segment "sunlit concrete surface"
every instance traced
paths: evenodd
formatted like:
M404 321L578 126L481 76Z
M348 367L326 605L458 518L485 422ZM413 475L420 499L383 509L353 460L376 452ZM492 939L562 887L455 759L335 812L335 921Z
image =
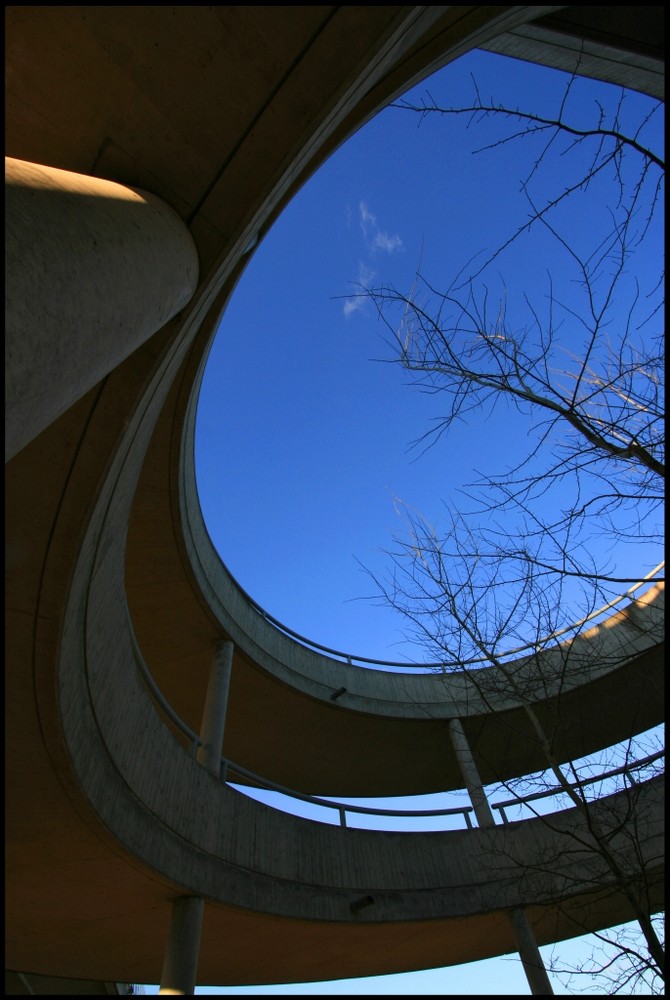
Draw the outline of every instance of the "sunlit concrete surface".
M197 285L198 261L193 240L177 213L154 196L107 181L7 157L5 167L5 252L6 314L5 343L6 461L20 450L176 314L189 301Z
M562 814L553 833L531 821L508 828L415 835L340 830L277 813L224 786L194 759L140 678L138 663L145 663L165 698L189 727L199 731L214 642L232 638L235 647L224 751L238 763L295 789L345 795L405 793L459 787L446 724L458 714L487 781L494 757L509 775L528 772L536 763L531 747L508 734L521 725L515 700L489 675L495 710L462 680L365 672L306 650L269 627L237 592L208 541L195 501L191 446L196 392L209 341L252 247L302 183L350 133L393 97L471 47L524 40L523 58L543 58L543 48L528 50L527 25L553 32L549 17L576 7L36 7L6 6L6 154L14 160L146 193L174 224L184 253L170 259L183 283L166 320L131 331L129 355L109 325L96 333L96 355L104 361L69 381L67 365L56 381L57 416L28 429L6 468L6 993L20 993L33 976L96 981L101 992L120 982L158 982L173 899L195 893L206 897L198 976L202 983L306 981L455 964L514 950L507 910L524 905L540 943L572 935L577 911L587 926L601 927L627 918L625 902L583 858L566 859L557 883L518 877L523 862L559 847L574 818ZM557 748L572 757L663 721L663 634L659 588L586 638L561 706ZM661 902L663 866L660 781L643 788L640 811L646 860ZM662 60L624 30L607 39L609 75L639 61L641 72L662 72ZM543 664L548 683L535 708L547 729L556 721L556 657ZM46 307L60 318L59 286L46 268L32 320ZM591 37L607 8L580 8L584 37ZM58 348L47 339L35 347L34 367L46 371ZM661 8L642 8L657 13L647 30L654 45L663 37ZM21 392L5 413L7 428L20 425ZM83 319L70 348L87 355ZM52 992L83 992L71 983ZM63 229L53 232L54 258Z

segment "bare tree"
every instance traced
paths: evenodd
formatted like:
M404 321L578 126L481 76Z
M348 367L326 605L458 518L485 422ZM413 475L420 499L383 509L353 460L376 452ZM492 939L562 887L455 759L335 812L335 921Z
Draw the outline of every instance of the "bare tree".
M548 732L532 706L546 661L552 664L546 683L560 686L578 647L580 630L594 612L646 573L657 559L663 538L664 426L662 311L663 284L658 232L665 164L646 136L662 106L652 105L633 129L624 129L625 92L608 107L597 103L591 123L571 121L579 80L570 79L557 112L545 116L483 100L477 87L470 106L441 108L429 97L421 104L398 103L395 108L421 116L468 116L473 124L505 121L510 132L483 142L489 153L512 141L536 143L521 184L529 212L500 247L483 255L483 263L469 262L439 291L420 265L409 292L388 285L364 289L385 325L392 363L401 365L420 391L438 395L445 411L414 445L422 449L435 446L467 420L511 406L528 416L528 451L510 469L481 475L448 510L449 525L441 533L404 503L406 529L391 550L388 576L374 576L378 598L404 615L410 635L431 659L465 672L479 684L480 665L494 666L506 689L524 705L530 735L542 752L545 769L537 779L542 789L552 782L581 814L586 832L579 845L607 868L617 890L625 895L641 933L632 939L620 932L601 961L594 948L587 962L566 972L574 986L587 970L603 973L606 993L627 990L636 980L659 992L664 970L664 949L647 880L633 877L616 840L625 834L634 856L642 858L630 830L636 831L636 790L629 786L630 815L604 826L577 764L560 756L560 721ZM541 305L527 287L516 294L494 292L493 268L501 268L511 247L539 232L551 239L559 265L547 274ZM515 646L529 649L534 691L500 651ZM575 166L563 172L559 189L547 189L544 177L557 155ZM655 251L656 272L631 273L637 257L650 242ZM572 627L572 641L562 643L558 668L555 661L557 639ZM627 546L639 562L633 570L619 559ZM498 692L486 690L482 681L478 689L494 708ZM570 295L555 270L570 278ZM583 223L575 224L575 205Z
M663 331L660 327L663 300L662 263L658 247L657 274L647 274L645 288L630 267L652 233L662 198L663 160L643 142L645 129L660 109L656 104L630 138L620 131L624 95L608 113L599 104L593 127L576 128L565 119L576 80L570 80L556 117L548 118L483 102L478 93L471 107L443 109L430 103L396 106L419 115L471 115L480 123L495 117L521 126L486 148L494 151L509 140L542 142L521 185L529 207L528 218L480 265L469 264L439 292L420 269L409 293L387 286L366 289L389 333L393 362L403 365L415 387L438 396L446 411L416 444L428 448L473 415L512 406L529 416L529 451L515 468L484 476L469 492L480 515L480 532L495 547L501 536L507 549L511 515L521 552L547 574L586 576L600 585L624 583L608 559L595 566L591 553L594 533L609 546L656 545L661 534L664 464ZM487 282L493 266L502 266L508 248L538 229L550 236L557 253L554 273L547 274L546 287L536 297L523 287L518 295L522 307L511 317L509 296L494 298ZM560 155L565 179L561 190L540 198L535 189L544 185L543 169ZM576 157L576 170L570 173L564 167L568 153ZM576 201L581 225L577 227L572 210ZM594 200L609 200L596 211ZM564 279L558 289L556 275L560 270Z
M388 577L374 577L380 599L404 615L414 636L439 671L464 673L491 714L510 697L523 708L525 723L515 734L544 763L541 772L509 778L500 775L493 799L503 791L553 830L555 818L538 810L534 802L545 802L550 789L576 810L582 824L570 833L571 850L583 861L572 889L575 893L599 886L606 875L613 892L622 893L641 932L635 936L624 928L611 937L599 933L589 958L578 970L569 970L555 956L551 968L575 985L588 969L591 979L599 968L606 987L629 987L635 981L661 994L664 972L664 944L654 917L658 906L658 866L645 857L644 843L648 833L634 772L641 758L648 757L646 779L660 766L654 734L638 733L634 704L630 704L631 732L622 743L579 761L571 759L564 729L567 712L563 707L563 689L568 690L576 675L586 676L606 666L613 670L631 654L629 648L593 641L591 625L612 609L591 607L570 629L554 628L559 617L560 579L548 588L534 561L516 554L506 558L505 552L480 556L477 537L463 519L455 518L449 544L415 513L407 511L410 533L390 552L392 563ZM535 889L540 894L547 876L566 880L561 858L550 853L531 871L526 857L515 857L508 843L509 858L527 879L540 878ZM544 707L542 721L536 707L543 697L554 700L551 716ZM624 790L626 807L621 813L620 797L606 798ZM575 923L575 936L587 933L588 926ZM609 948L608 962L598 964L597 956ZM489 771L496 764L479 758ZM662 611L653 621L662 628Z

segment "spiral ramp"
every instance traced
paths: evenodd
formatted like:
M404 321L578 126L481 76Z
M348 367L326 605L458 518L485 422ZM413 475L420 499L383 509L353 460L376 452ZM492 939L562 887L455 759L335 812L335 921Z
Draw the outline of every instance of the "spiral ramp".
M7 425L16 441L6 465L6 993L115 992L115 983L158 982L174 900L194 896L205 898L197 982L212 984L275 983L370 975L457 964L515 950L508 913L523 907L540 944L628 919L628 903L594 854L566 850L584 821L572 811L495 828L415 834L343 829L277 812L229 787L200 765L146 685L144 669L184 724L199 731L215 645L225 639L235 644L223 754L273 782L307 793L346 796L409 794L460 788L463 784L448 731L449 720L460 718L484 782L541 767L523 708L491 672L475 687L464 678L365 671L302 646L264 620L231 580L210 542L197 505L192 444L197 389L214 329L254 244L317 165L380 106L447 61L476 46L535 44L534 57L551 65L557 22L569 34L570 7L7 7L7 156L30 165L91 179L94 202L100 181L151 194L182 220L173 262L190 266L197 251L198 273L167 319L154 310L140 339L116 352L113 330L100 369L73 389L52 378L66 403L39 426L40 402L32 402L37 432L8 406ZM520 666L530 685L539 668L544 681L533 705L563 760L578 757L663 722L663 591L658 586L584 634L567 676L559 651ZM640 89L653 90L663 63L636 20L636 34L582 23L571 30L613 74L638 68ZM638 787L636 840L656 907L662 908L664 874L662 780ZM30 325L59 310L61 297L47 266L24 309L20 351L48 381L51 362ZM625 822L629 800L623 795L599 803L600 822L620 829L618 851L635 873ZM96 349L84 322L76 333L81 358ZM59 255L58 232L48 252Z

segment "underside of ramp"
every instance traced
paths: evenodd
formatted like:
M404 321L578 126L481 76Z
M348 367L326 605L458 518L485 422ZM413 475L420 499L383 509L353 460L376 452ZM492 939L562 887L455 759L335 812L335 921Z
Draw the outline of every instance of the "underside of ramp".
M47 189L61 197L65 170L79 212L82 190L95 201L110 185L164 226L180 255L159 255L168 284L173 264L189 270L165 320L162 302L150 302L144 327L135 330L127 288L105 293L105 310L88 285L80 303L101 325L76 329L63 318L63 294L73 283L46 270L21 303L8 367L22 398L18 357L43 386L55 370L41 335L43 317L60 319L72 361L52 383L82 371L56 398L57 418L36 399L35 432L22 425L18 409L6 414L19 443L6 465L6 994L115 993L122 983L159 982L173 900L196 893L206 899L197 982L214 985L309 981L381 974L457 964L516 950L508 912L524 907L540 944L629 919L629 900L592 850L571 849L583 816L561 813L550 826L540 821L440 834L393 834L341 829L277 813L226 786L199 764L166 706L198 733L215 644L231 639L235 647L224 754L250 770L299 791L343 796L407 794L463 787L448 731L449 719L461 718L484 779L529 773L538 763L521 706L509 693L500 693L495 711L475 692L435 678L364 671L307 649L266 623L229 577L201 522L193 467L192 436L199 378L216 325L255 244L320 163L380 108L443 64L480 45L559 67L580 38L589 52L584 71L654 94L662 74L662 8L536 7L8 6L6 17L6 155L40 167L44 183L21 202L28 217ZM549 684L535 709L565 760L662 723L664 655L661 586L585 636L566 690ZM653 908L663 907L663 780L655 779L635 799L636 840L628 839L629 793L603 805L603 823L613 822L621 857L630 861L639 846ZM62 265L73 243L46 227L46 260ZM541 666L547 677L566 680L551 656ZM31 239L19 229L13 261ZM549 872L538 860L559 859ZM534 662L520 665L530 679Z

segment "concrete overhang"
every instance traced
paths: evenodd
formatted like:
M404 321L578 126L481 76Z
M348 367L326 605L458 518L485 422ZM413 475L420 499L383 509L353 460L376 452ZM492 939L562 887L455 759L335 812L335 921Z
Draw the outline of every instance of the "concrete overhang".
M564 7L539 17L531 23L521 24L481 46L487 50L610 83L645 93L664 101L664 35L661 23L664 15L662 8L647 6L618 6L608 8L606 20L602 14L602 8L583 5Z
M273 908L269 863L290 863L267 847L271 829L330 850L348 841L347 834L281 816L211 783L163 721L135 668L138 647L166 697L190 726L198 727L213 643L237 629L229 734L231 752L301 788L428 790L445 784L435 763L446 747L444 695L420 698L439 718L408 710L403 680L385 697L376 682L249 626L234 589L217 590L226 573L207 547L198 519L183 520L194 487L184 455L199 371L218 319L255 242L319 163L382 105L452 58L549 14L581 7L41 7L6 6L6 152L11 157L143 188L168 203L188 226L200 259L200 284L188 306L15 456L6 468L6 965L17 972L118 982L158 982L172 899L199 888L216 869L201 945L201 982L291 981L389 972L462 962L514 949L506 916L500 909L478 915L446 909L448 893L427 909L412 894L446 887L418 870L399 883L384 881L385 920L347 910L351 894L370 895L371 855L409 842L380 834L354 838L338 883L332 872L310 897L311 872L281 870L283 908ZM603 722L596 743L630 722L613 703L640 694L637 727L659 719L662 643L655 642L589 682L613 700L611 728ZM627 916L621 897L588 889L569 897L595 928ZM528 910L540 941L574 934L570 911L546 901ZM485 712L470 719L470 737L486 760ZM409 763L386 787L391 742ZM595 721L594 702L577 695L580 728ZM343 669L355 701L333 704L330 685L344 686ZM429 837L426 849L434 867L445 841ZM222 886L238 863L239 893ZM368 771L360 771L361 746L372 747ZM509 771L529 764L509 748ZM262 852L254 857L255 825L264 831ZM243 854L220 857L224 839ZM658 838L648 839L655 872ZM249 888L261 869L267 881ZM346 905L334 920L334 899ZM405 862L391 850L387 862Z

